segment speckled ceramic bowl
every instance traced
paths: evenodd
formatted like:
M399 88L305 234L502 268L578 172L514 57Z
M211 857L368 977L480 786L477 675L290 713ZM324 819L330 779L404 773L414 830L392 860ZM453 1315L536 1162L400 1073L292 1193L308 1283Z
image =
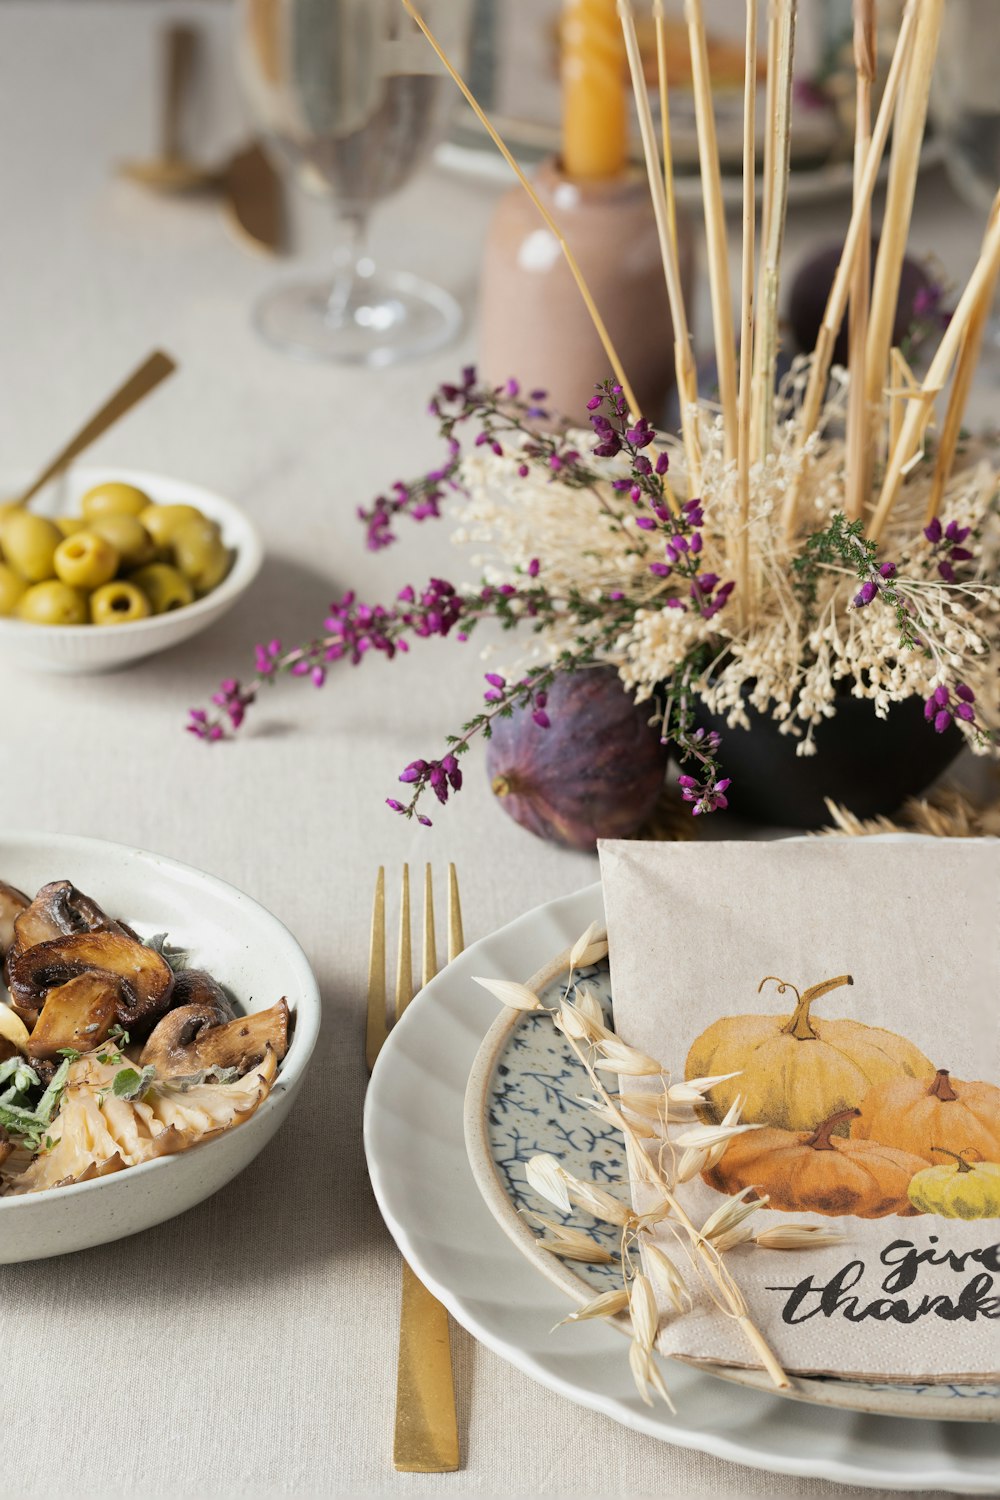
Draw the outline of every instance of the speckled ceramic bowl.
M274 1135L288 1113L303 1080L319 1031L320 996L307 959L289 931L258 903L225 882L168 858L99 840L48 834L0 835L0 877L30 894L47 881L67 877L111 912L120 914L143 937L166 931L170 942L185 951L192 966L206 967L250 1011L265 1009L285 995L295 1021L291 1042L269 1096L250 1119L202 1145L88 1182L0 1200L0 1263L39 1259L91 1247L150 1228L206 1199L246 1167Z

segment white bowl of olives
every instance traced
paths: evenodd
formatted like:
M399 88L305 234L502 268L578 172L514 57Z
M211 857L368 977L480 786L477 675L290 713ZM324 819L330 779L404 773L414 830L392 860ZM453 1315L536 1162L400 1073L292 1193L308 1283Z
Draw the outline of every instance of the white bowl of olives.
M264 555L258 534L244 513L232 502L185 481L140 471L83 467L71 469L25 509L0 502L0 652L10 661L48 671L90 674L118 668L178 644L208 627L231 607L257 575Z

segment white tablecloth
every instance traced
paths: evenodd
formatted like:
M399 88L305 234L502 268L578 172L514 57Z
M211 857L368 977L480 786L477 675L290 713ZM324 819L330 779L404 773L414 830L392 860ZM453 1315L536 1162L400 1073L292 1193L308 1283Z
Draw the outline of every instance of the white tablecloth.
M167 12L198 16L212 39L211 97L202 102L205 136L221 150L244 130L228 62L228 6L0 2L0 469L36 466L136 361L157 344L179 357L183 372L93 450L93 459L180 474L239 498L263 530L269 560L249 599L210 634L135 669L98 679L38 677L0 663L0 828L77 832L145 846L202 866L246 889L285 920L306 947L325 995L324 1036L297 1114L271 1148L225 1192L182 1218L144 1235L71 1257L0 1269L0 1343L4 1413L0 1487L5 1495L430 1494L817 1496L849 1492L746 1470L637 1436L555 1397L458 1331L455 1338L464 1470L446 1479L395 1475L390 1462L399 1260L371 1199L361 1148L363 982L370 890L376 862L456 861L462 876L467 936L481 935L528 907L596 878L596 861L534 842L492 808L481 767L470 760L468 789L430 835L381 808L404 761L437 748L477 692L482 666L471 647L429 642L404 661L338 669L324 692L289 684L267 698L242 743L207 749L181 733L186 710L226 674L245 668L255 639L311 632L329 598L349 586L374 599L454 567L444 529L425 526L388 554L366 555L353 508L388 482L434 460L437 448L424 396L474 353L474 336L432 361L375 375L289 361L263 347L249 325L249 305L278 269L233 246L212 203L157 200L112 176L114 159L152 150L158 113L155 31ZM439 277L471 304L482 236L496 188L429 174L375 217L374 248L402 254L413 271ZM938 180L924 187L913 240L949 253L955 279L973 262L979 229ZM322 265L331 230L324 205L295 203L298 254ZM823 238L842 220L843 204L821 205L789 226L792 244Z

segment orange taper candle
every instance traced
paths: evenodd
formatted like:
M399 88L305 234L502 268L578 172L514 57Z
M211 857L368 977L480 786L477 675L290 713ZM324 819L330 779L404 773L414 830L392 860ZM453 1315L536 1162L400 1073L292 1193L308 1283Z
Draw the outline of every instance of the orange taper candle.
M567 177L572 180L612 178L623 173L627 156L627 126L625 53L615 0L565 0L561 29L563 125L562 166Z

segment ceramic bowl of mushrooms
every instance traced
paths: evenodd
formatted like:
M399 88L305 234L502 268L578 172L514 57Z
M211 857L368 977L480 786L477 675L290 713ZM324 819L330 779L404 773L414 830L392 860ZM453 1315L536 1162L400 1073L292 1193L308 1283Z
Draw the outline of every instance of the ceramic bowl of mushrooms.
M297 942L278 919L234 886L171 859L104 841L60 835L23 833L0 837L0 1250L0 1264L42 1258L89 1247L141 1231L190 1208L223 1187L265 1147L294 1104L316 1041L320 1017L319 993L310 966Z

